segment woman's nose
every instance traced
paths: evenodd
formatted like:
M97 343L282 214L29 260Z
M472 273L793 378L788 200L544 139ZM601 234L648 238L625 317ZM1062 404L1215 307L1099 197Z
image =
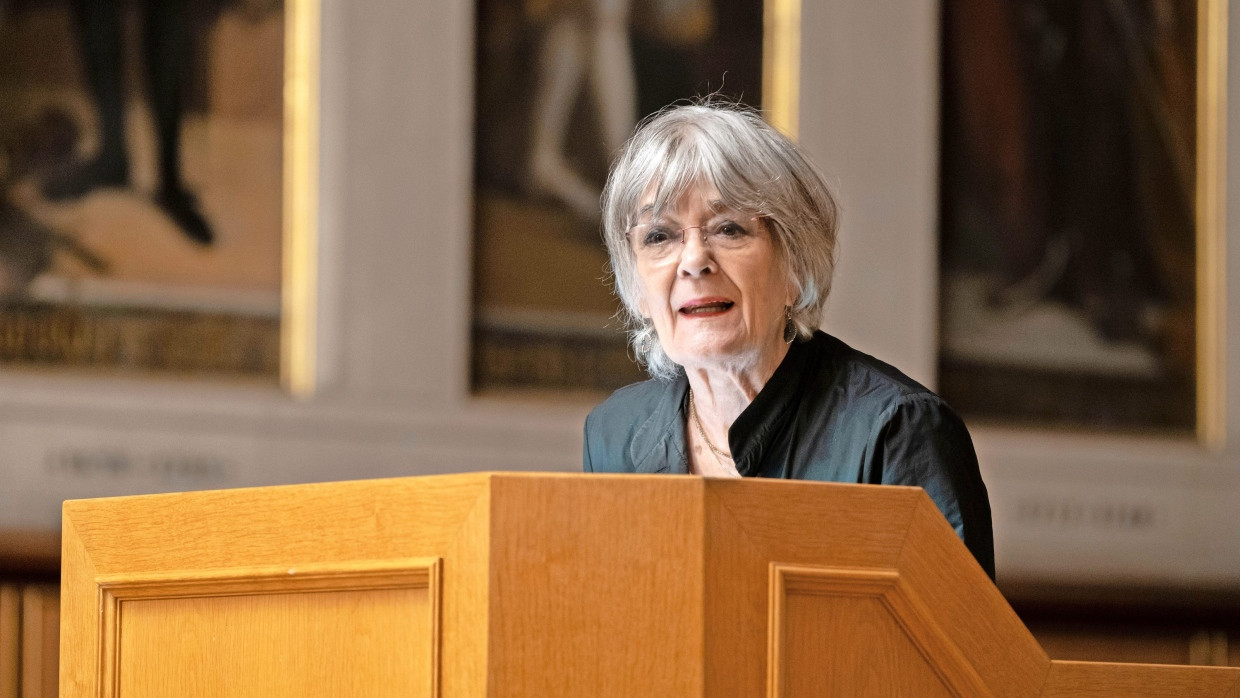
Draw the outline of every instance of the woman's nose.
M694 276L715 272L715 261L710 247L706 240L706 236L700 228L693 227L683 230L683 244L680 257L679 270L680 274L687 276Z

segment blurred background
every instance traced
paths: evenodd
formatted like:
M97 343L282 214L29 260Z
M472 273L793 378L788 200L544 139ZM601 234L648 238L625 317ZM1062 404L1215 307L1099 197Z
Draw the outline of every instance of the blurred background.
M738 0L379 2L288 0L76 3L66 0L0 1L0 550L0 696L55 695L59 508L63 499L480 470L579 470L582 418L611 388L637 378L614 323L593 201L611 153L640 116L674 99L717 93L758 105L763 96L763 18L772 8ZM1226 205L1240 180L1226 178L1234 119L1227 98L1240 42L1221 1L824 0L799 7L800 64L768 67L797 75L798 139L839 193L844 210L838 273L824 328L940 391L969 421L993 504L999 587L1053 658L1240 665L1240 324L1240 292L1226 272L1240 267ZM313 123L317 184L297 194L309 211L282 208L294 183L286 134ZM294 395L279 384L279 359L292 343L312 357L312 392ZM285 82L310 75L318 88L313 111L286 111ZM290 299L310 314L304 333L279 336ZM307 16L321 19L309 51L285 52ZM314 280L309 295L289 289L290 263ZM284 258L290 239L313 243L309 258Z

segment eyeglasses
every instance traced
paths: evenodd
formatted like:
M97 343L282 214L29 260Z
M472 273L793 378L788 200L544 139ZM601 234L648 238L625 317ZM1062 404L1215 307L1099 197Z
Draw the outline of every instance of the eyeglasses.
M638 258L652 262L660 262L667 261L675 257L686 242L685 231L694 230L700 231L702 244L716 251L729 251L743 249L755 239L754 233L732 220L724 220L710 225L688 226L677 229L655 223L643 223L632 226L625 234Z

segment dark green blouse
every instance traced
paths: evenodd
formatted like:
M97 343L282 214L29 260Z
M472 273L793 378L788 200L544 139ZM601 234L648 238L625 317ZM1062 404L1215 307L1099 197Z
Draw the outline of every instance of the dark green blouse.
M852 348L821 331L808 341L794 343L776 372L730 428L728 443L741 476L923 487L990 577L995 577L990 505L971 440L963 422L938 396L889 365ZM584 471L609 472L687 474L689 469L684 430L689 382L683 375L672 381L649 380L619 390L589 414L585 422Z

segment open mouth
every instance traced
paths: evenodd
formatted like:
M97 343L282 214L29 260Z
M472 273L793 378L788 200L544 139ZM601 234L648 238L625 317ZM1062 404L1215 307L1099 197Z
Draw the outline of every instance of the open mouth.
M734 303L730 301L719 300L706 302L694 303L685 306L679 309L679 313L687 316L717 314L724 312L733 307Z

